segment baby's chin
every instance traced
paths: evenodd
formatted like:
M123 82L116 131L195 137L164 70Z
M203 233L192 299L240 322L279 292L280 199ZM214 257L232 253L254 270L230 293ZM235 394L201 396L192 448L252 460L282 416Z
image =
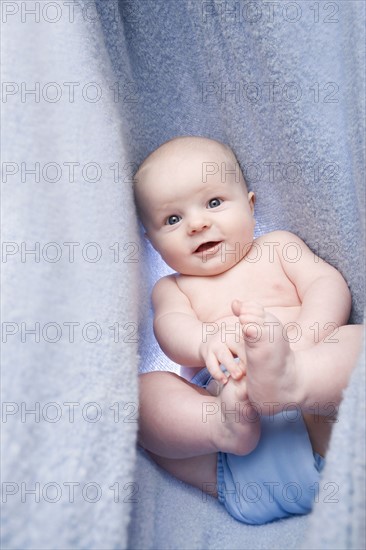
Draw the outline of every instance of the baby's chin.
M186 276L205 277L216 276L221 274L227 271L233 267L233 264L229 263L224 263L220 262L215 265L214 266L212 261L211 264L202 262L202 265L194 266L195 267L190 266L186 268L183 266L179 266L181 269L177 269L178 266L173 268L178 273Z

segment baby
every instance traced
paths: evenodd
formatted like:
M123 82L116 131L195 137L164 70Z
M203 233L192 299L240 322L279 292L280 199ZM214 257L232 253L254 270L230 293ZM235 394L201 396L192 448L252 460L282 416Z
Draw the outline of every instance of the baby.
M284 231L275 231L254 240L254 193L248 191L235 155L227 146L213 140L197 137L180 137L163 144L144 161L136 174L134 191L139 214L151 244L176 273L159 279L153 290L154 332L161 348L173 361L183 366L182 376L167 372L153 372L140 376L140 443L162 467L177 477L218 498L234 518L247 523L258 524L310 511L336 411L358 353L361 340L361 326L345 326L350 315L351 299L347 284L337 270L319 258L294 234Z

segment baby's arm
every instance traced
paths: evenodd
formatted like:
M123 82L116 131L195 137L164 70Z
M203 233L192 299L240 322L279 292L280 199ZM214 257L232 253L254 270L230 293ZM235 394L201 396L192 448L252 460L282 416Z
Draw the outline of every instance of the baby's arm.
M279 231L272 234L280 243L277 252L285 273L295 286L299 297L302 303L301 312L295 322L301 327L301 339L299 343L302 348L319 342L339 327L346 324L349 318L351 307L351 295L347 285L341 274L333 267L314 254L300 238L290 233ZM282 252L289 250L288 243L293 243L298 252L299 259L295 262Z
M204 326L195 313L187 297L178 287L175 276L171 275L159 280L153 289L152 298L154 313L154 332L161 348L173 361L184 366L201 367L207 366L210 372L216 379L224 382L226 378L219 367L220 363L225 364L226 369L237 379L242 376L242 370L234 360L232 355L236 355L242 360L241 365L245 364L244 349L239 337L237 342L234 336L225 334L224 338L219 330L214 334L208 336L204 330ZM237 330L240 334L240 326Z

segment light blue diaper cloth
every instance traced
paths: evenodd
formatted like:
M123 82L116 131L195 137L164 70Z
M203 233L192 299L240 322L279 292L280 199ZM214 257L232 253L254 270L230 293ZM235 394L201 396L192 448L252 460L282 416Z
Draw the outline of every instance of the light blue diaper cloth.
M324 466L324 460L320 455L313 453L306 427L299 409L293 409L270 416L261 416L261 437L256 449L249 454L244 456L218 452L217 473L218 499L233 517L242 522L255 525L263 524L281 518L310 512L318 493L320 478L320 472ZM190 382L205 388L212 378L207 369L203 369Z

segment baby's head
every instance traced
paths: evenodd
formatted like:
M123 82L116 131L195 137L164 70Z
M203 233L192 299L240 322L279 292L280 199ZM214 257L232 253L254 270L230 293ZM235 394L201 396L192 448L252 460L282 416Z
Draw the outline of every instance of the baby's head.
M254 226L254 193L248 193L244 179L236 157L229 147L210 139L199 137L178 137L163 144L146 158L136 173L134 189L138 212L146 231L146 235L154 247L170 267L182 274L203 276L216 275L230 269L245 256L253 240Z

